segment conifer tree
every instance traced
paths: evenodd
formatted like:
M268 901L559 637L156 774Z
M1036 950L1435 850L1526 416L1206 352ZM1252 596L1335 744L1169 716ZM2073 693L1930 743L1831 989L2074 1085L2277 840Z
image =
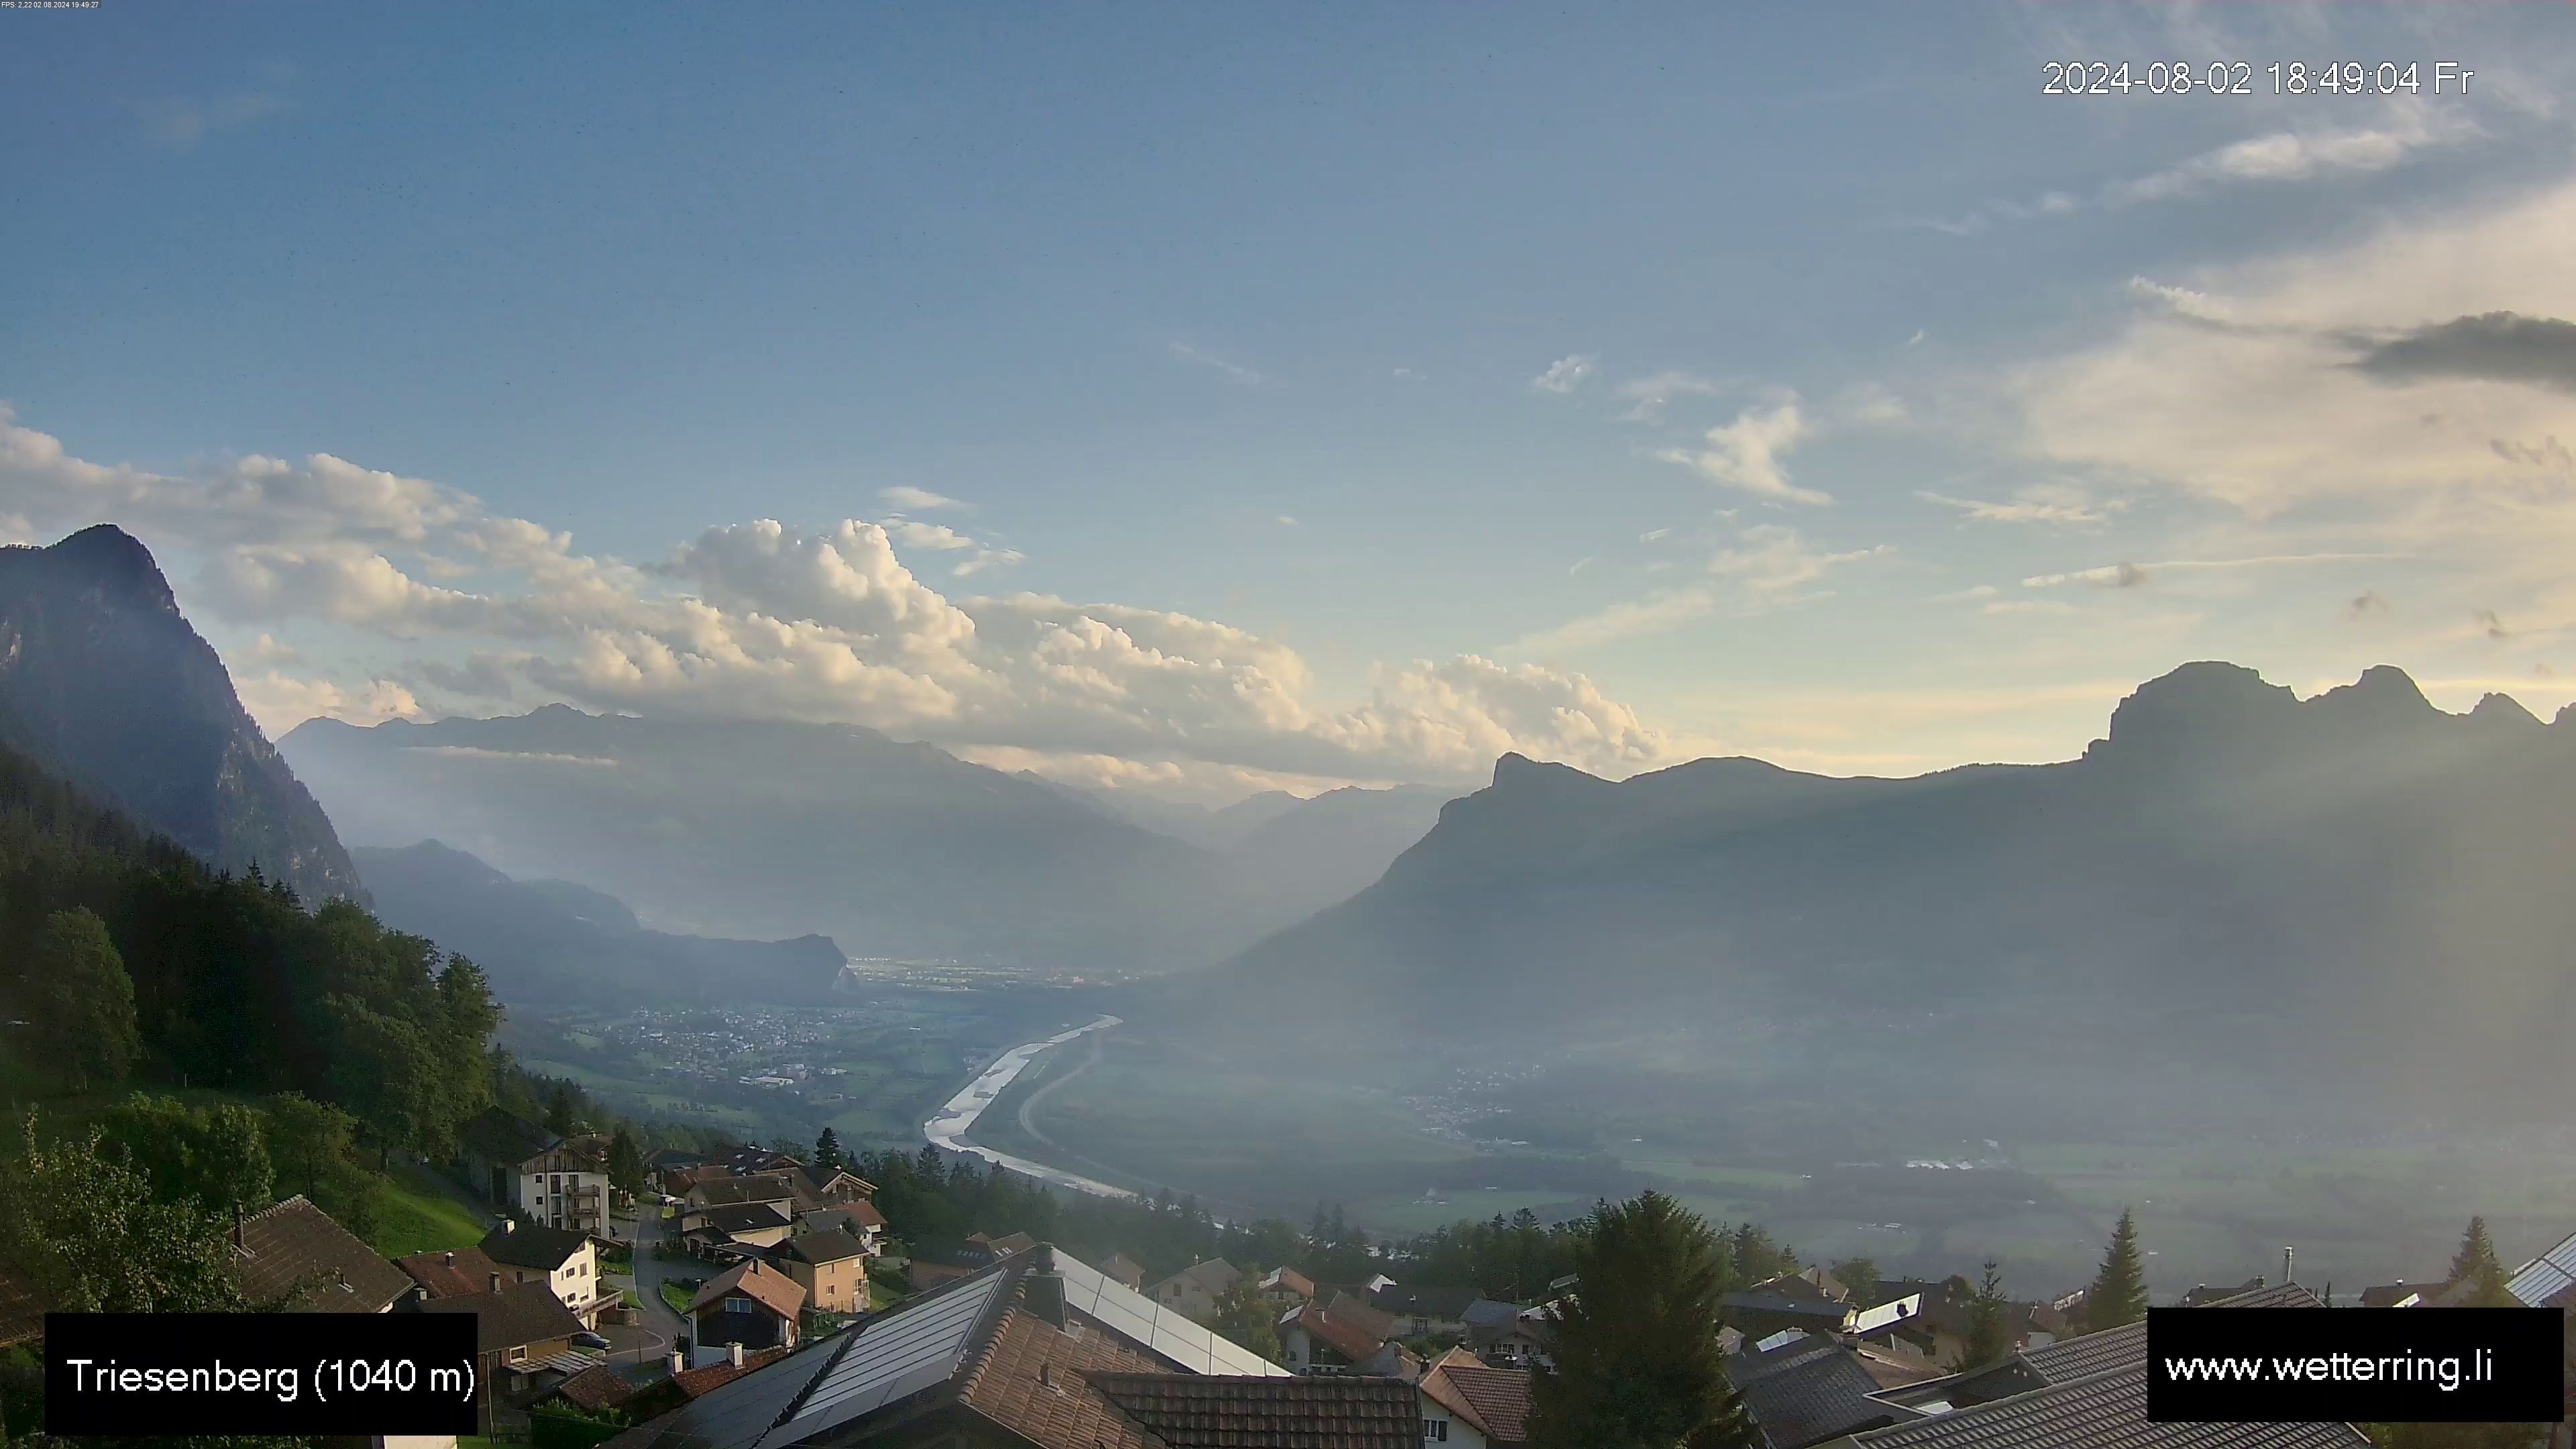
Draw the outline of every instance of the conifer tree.
M834 1129L826 1125L821 1131L815 1144L813 1166L826 1173L845 1169L848 1165L846 1156Z
M2145 1316L2148 1300L2133 1213L2124 1207L2097 1277L2087 1291L2083 1312L2086 1331L2097 1332L2138 1321Z
M2490 1307L2513 1306L2514 1302L2506 1287L2507 1276L2497 1255L2482 1216L2473 1216L2468 1223L2461 1244L2450 1265L2449 1282L2454 1285L2469 1285L2470 1291L2464 1302L2466 1306Z
M1969 1301L1968 1332L1956 1366L1961 1372L1984 1367L2003 1358L2011 1349L2005 1321L2008 1305L2002 1293L1998 1260L1989 1258L1984 1261L1981 1281Z
M1581 1287L1549 1309L1557 1333L1556 1370L1537 1379L1530 1442L1538 1449L1726 1449L1753 1442L1740 1405L1727 1383L1716 1335L1726 1267L1718 1237L1703 1220L1660 1192L1649 1191L1626 1203L1597 1207L1574 1257Z

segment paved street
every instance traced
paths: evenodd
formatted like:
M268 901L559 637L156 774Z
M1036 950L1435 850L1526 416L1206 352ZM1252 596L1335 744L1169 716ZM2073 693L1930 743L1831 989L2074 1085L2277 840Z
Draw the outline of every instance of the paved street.
M669 1237L671 1225L662 1220L658 1201L641 1197L637 1223L620 1226L634 1232L634 1277L619 1286L631 1286L643 1309L639 1324L604 1333L613 1345L613 1358L621 1362L634 1361L651 1364L668 1355L676 1338L684 1332L683 1320L663 1301L659 1286L666 1277L696 1275L703 1267L686 1257L665 1262L653 1256L653 1246Z

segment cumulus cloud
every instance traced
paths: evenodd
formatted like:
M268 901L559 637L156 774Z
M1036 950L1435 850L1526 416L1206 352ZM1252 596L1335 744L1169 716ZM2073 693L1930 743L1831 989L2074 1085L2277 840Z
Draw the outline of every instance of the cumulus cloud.
M1532 381L1531 386L1536 390L1561 395L1573 393L1591 377L1598 363L1598 354L1576 354L1558 359Z
M2382 381L2405 382L2439 378L2483 379L2576 391L2576 322L2497 311L2414 329L2375 345L2353 366Z
M1817 505L1831 503L1830 495L1792 483L1784 465L1785 456L1813 432L1794 397L1743 411L1732 423L1708 429L1700 449L1668 449L1656 454L1661 460L1689 467L1714 483L1773 501Z
M108 517L141 535L169 563L198 562L182 603L275 631L235 656L245 697L272 730L316 714L370 720L420 713L423 697L522 707L555 699L603 710L859 723L964 749L1122 760L1218 780L1227 772L1317 780L1474 780L1507 748L1617 774L1666 761L1669 742L1580 675L1471 658L1379 669L1361 698L1326 698L1301 655L1275 639L1183 613L1027 593L953 599L922 575L920 563L953 560L952 577L1020 561L1019 552L919 519L845 520L818 528L762 519L710 527L643 565L576 552L569 534L491 512L464 491L314 453L299 465L254 455L181 476L78 459L53 438L0 413L0 488L42 537ZM305 619L438 646L382 678L334 681L250 669L287 662L288 626ZM423 581L422 572L474 582L472 590Z

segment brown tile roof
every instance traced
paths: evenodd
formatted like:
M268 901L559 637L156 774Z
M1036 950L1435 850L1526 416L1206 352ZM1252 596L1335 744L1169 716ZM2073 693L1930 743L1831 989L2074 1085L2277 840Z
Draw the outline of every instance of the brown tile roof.
M639 1388L614 1368L602 1363L567 1379L550 1391L550 1396L559 1397L585 1410L597 1411L622 1405L636 1396Z
M412 1290L412 1280L299 1194L242 1220L235 1233L235 1260L243 1294L255 1303L285 1299L294 1311L371 1313L383 1310Z
M726 1177L698 1182L692 1193L700 1203L709 1208L751 1203L777 1203L794 1201L797 1192L788 1172Z
M1301 1305L1283 1318L1279 1326L1283 1331L1292 1326L1302 1326L1313 1338L1330 1347L1348 1361L1355 1363L1375 1353L1384 1341L1383 1336L1372 1334L1335 1310L1322 1309L1310 1303Z
M1376 1308L1354 1295L1337 1291L1322 1307L1336 1319L1380 1341L1394 1335L1397 1325L1395 1316Z
M1129 1419L1169 1449L1416 1449L1421 1441L1421 1419L1414 1387L1400 1380L1356 1377L1254 1377L1148 1374L1093 1374L1091 1384Z
M794 1320L805 1301L805 1290L794 1279L756 1259L747 1260L706 1283L693 1297L689 1312L693 1316L730 1295L738 1293L763 1305L782 1318Z
M576 1230L556 1228L542 1224L506 1222L485 1235L479 1247L494 1262L550 1272L557 1271L574 1258L591 1238Z
M759 1368L765 1367L786 1357L790 1351L786 1346L780 1345L754 1351L746 1350L743 1363L738 1367L728 1361L688 1370L672 1376L670 1380L686 1398L694 1399Z
M778 1250L784 1255L811 1264L833 1263L866 1256L865 1246L857 1239L837 1229L805 1233L789 1240Z
M477 1318L478 1353L494 1353L572 1337L586 1330L543 1281L504 1285L501 1292L429 1300L413 1305L415 1311L434 1313L471 1313Z
M967 1368L959 1383L958 1399L967 1409L1037 1444L1128 1449L1164 1449L1127 1418L1089 1382L1094 1375L1117 1373L1168 1377L1169 1367L1125 1339L1086 1326L1079 1334L1061 1331L1016 1304L1005 1311L987 1347Z
M1291 1268L1283 1266L1274 1270L1262 1280L1261 1287L1292 1293L1300 1297L1311 1299L1316 1295L1316 1286L1311 1279Z
M1516 1444L1527 1440L1527 1422L1532 1409L1533 1375L1527 1370L1453 1364L1447 1364L1425 1377L1426 1386L1435 1380L1456 1391L1472 1411L1471 1418L1484 1428L1488 1437L1500 1444Z
M905 1274L917 1289L925 1291L955 1281L970 1277L984 1270L915 1259L905 1269Z
M470 1247L451 1251L418 1253L396 1260L396 1265L433 1298L467 1296L488 1292L492 1275L499 1271L499 1265L477 1248Z
M1035 1239L1025 1232L1016 1232L997 1238L979 1232L968 1235L965 1241L983 1247L997 1258L1027 1251L1036 1246Z

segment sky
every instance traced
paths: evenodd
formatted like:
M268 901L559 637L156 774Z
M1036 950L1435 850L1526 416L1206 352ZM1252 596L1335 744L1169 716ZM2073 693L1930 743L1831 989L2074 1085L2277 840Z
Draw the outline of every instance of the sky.
M2561 81L2576 70L2568 5L1204 6L169 6L112 0L100 8L0 15L0 536L39 544L105 520L147 542L262 726L578 708L851 721L1056 778L1216 801L1259 788L1482 780L1507 749L1618 777L1715 753L1851 775L2075 756L2134 685L2191 659L2233 659L2306 694L2395 663L2451 710L2502 690L2545 717L2576 698L2576 133ZM2367 66L2368 93L2275 94L2273 64ZM2130 93L2046 95L2051 62L2130 63ZM2232 93L2151 94L2148 66L2180 64Z

